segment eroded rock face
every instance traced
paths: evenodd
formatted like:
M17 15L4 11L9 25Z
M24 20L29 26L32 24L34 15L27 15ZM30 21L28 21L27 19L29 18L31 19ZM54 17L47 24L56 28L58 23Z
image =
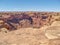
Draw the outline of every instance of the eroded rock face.
M8 30L15 30L22 27L23 28L23 27L26 28L26 27L35 27L35 28L41 28L42 26L44 26L44 25L49 25L52 24L52 22L53 22L58 19L57 18L53 18L57 16L53 16L54 15L53 13L44 13L44 12L31 12L29 13L29 12L20 12L20 13L1 13L0 20L2 20L4 22L4 24L2 22L1 27L4 27L5 26L5 28L7 28ZM53 15L52 15L53 14ZM5 15L6 15L6 16ZM4 17L5 16L5 17Z
M32 24L32 18L27 15L21 15L23 16L19 15L15 16L16 15L12 15L8 18L3 18L2 16L1 20L5 21L3 22L7 24L6 25L10 28L8 29L13 30L11 29L16 30L17 28L16 24L17 25L18 23L18 27L21 23L20 22L21 20L25 20L25 19L30 21L30 24ZM29 23L29 22L28 21L28 23ZM2 25L3 25L3 24L2 23ZM5 25L6 24L4 24L4 25Z

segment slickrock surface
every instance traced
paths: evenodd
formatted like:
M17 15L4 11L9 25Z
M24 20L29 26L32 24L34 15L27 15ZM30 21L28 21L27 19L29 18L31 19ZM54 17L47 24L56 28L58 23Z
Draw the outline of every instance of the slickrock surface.
M32 12L29 12L25 14L29 14L29 16L28 17L33 16L35 18L32 18L33 19L33 22L32 25L31 24L30 20L26 20L29 19L29 18L26 19L25 18L19 22L20 23L20 25L15 23L15 22L13 23L11 22L11 23L7 23L5 21L7 21L7 19L10 19L9 17L10 17L11 14L14 14L15 15L15 13L16 13L17 16L18 12L17 13L15 12L15 13L1 13L0 15L4 15L5 14L9 15L6 17L3 16L4 18L2 18L0 17L1 21L0 21L0 45L60 45L60 13L56 13L57 12L53 13L53 12L50 12L50 13L44 13L44 12L41 12L36 14L36 12L35 13L34 12L32 13ZM43 19L39 19L42 18L42 15L46 16L46 15L50 15L50 17L48 16L49 18L45 19L46 17L43 18ZM40 17L38 16L39 18L37 18L33 16L35 14L35 16L39 14L40 15ZM16 27L17 29L14 30L13 28L15 28ZM13 30L7 30L12 28ZM19 19L23 19L19 17ZM11 27L11 25L14 27ZM19 13L20 15L21 13ZM8 24L11 24L11 25ZM23 16L24 17L24 16ZM52 16L52 17L51 16ZM51 17L51 18L50 18ZM14 18L13 18L14 19ZM40 25L39 25L40 24Z

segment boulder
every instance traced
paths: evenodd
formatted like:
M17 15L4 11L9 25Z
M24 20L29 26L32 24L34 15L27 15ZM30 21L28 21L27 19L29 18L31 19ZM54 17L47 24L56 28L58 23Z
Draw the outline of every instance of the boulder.
M4 33L7 33L9 31L5 28L1 28L0 31Z

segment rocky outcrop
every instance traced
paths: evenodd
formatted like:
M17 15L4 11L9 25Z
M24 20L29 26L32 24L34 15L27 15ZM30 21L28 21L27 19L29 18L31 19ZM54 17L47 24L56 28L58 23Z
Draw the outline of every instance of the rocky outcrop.
M54 22L53 22L51 26L45 29L45 34L48 39L55 39L60 38L60 21L56 21Z

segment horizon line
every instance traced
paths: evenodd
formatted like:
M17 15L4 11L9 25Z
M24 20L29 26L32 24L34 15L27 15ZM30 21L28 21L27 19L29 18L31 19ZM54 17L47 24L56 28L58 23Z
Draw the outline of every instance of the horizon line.
M1 12L60 12L60 11L38 11L32 10L34 11L0 11Z

